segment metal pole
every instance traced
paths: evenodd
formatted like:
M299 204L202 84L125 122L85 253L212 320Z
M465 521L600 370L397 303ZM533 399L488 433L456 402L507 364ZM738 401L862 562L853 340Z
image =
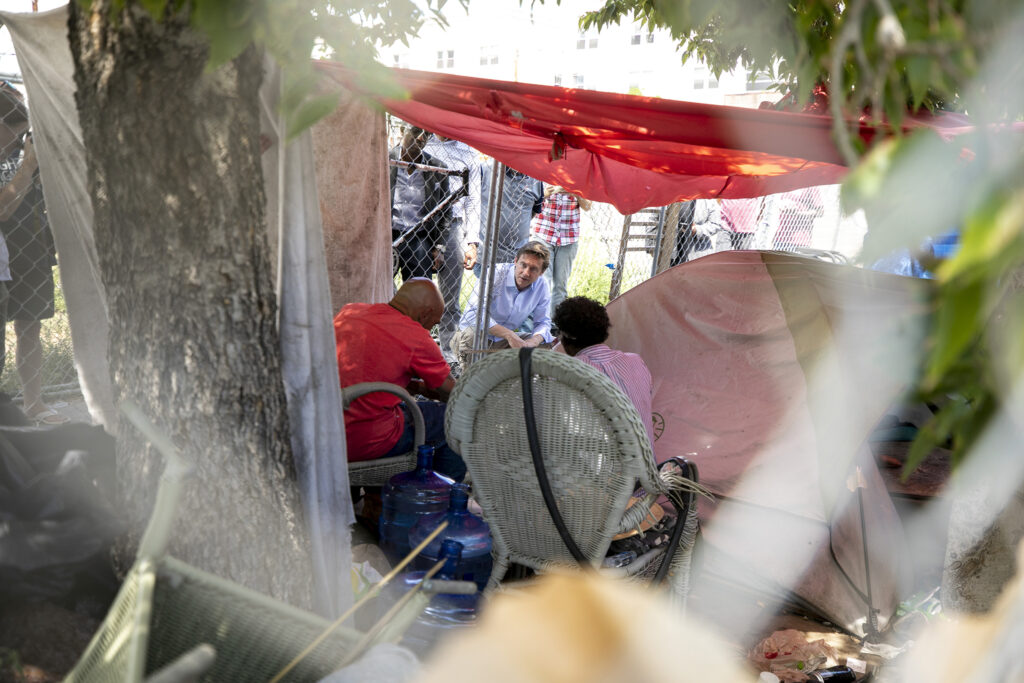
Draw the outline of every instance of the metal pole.
M497 237L503 197L504 173L504 164L495 160L492 170L487 217L481 265L481 276L478 284L477 315L473 346L474 349L484 349L487 345L487 333L491 298L493 286L494 264L497 252ZM468 363L472 363L483 354L479 351L468 354Z
M662 245L662 239L666 218L666 207L661 207L657 224L653 255L652 256L652 264L650 277L654 277L658 272L658 267Z

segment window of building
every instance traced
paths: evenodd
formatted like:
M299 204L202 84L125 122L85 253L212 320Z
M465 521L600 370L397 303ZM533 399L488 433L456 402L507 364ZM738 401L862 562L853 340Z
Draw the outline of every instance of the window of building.
M632 35L631 40L631 44L633 45L637 45L641 44L641 34L637 33Z
M589 48L596 48L598 44L598 39L599 38L593 37L589 39Z
M765 74L759 74L752 80L747 80L746 89L748 92L766 90L770 89L774 83L772 79Z
M574 83L576 88L584 88L584 74L574 74Z
M454 50L447 50L447 68L454 68Z
M578 36L576 44L576 49L596 48L598 45L598 39L596 32L590 31L585 32L581 31Z
M576 49L586 49L586 38L584 33L580 32L579 36L576 43Z
M444 52L439 50L437 53L437 57L436 68L444 68Z
M649 43L653 43L654 41L654 34L649 32L646 36L646 42Z
M555 75L554 78L554 85L557 86L561 86L562 84L562 76L560 75Z
M499 50L497 45L490 45L488 46L482 46L480 52L480 65L494 65L499 63Z
M708 89L714 89L719 87L719 82L717 78L711 77L708 81Z
M705 85L705 78L698 78L694 80L693 85L694 89L703 89Z

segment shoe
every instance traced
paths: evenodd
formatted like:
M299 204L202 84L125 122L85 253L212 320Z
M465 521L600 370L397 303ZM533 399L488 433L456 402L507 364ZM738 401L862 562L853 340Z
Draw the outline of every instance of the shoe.
M49 408L31 414L27 413L28 418L37 424L44 425L58 425L66 423L70 420L68 417Z

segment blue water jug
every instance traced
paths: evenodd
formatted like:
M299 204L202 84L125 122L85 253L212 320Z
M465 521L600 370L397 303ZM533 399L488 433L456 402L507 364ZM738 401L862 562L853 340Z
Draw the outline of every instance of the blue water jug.
M455 594L438 594L433 596L425 610L408 629L402 638L402 644L423 657L429 654L438 640L454 630L474 625L479 611L480 592L471 595ZM380 608L381 616L406 593L422 581L426 571L418 570L404 573L388 586ZM445 560L445 565L433 578L455 581L462 554L462 544L447 538L441 545L441 559Z
M379 523L380 547L393 566L410 552L409 532L417 520L426 515L443 513L449 500L449 493L453 480L431 469L434 452L433 446L422 445L417 448L417 465L414 471L393 475L381 492L382 510Z
M485 588L492 570L491 539L489 526L482 518L468 511L469 486L464 484L455 484L451 487L448 511L423 516L415 524L409 534L409 542L412 547L416 546L444 521L448 522L447 528L421 552L414 562L416 569L428 569L436 563L440 556L442 541L446 539L455 540L462 544L461 560L456 570L456 578L460 580L475 581L481 590Z

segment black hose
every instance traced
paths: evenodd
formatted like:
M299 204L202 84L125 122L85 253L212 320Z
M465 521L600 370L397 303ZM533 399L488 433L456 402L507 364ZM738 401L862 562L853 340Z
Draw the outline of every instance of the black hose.
M520 348L519 358L520 363L524 413L527 435L535 471L544 501L557 531L570 552L583 569L590 569L591 565L572 537L558 509L541 455L533 405L532 388L532 348Z
M683 496L683 505L679 507L678 501L672 501L677 508L677 519L663 557L662 562L652 581L652 586L662 583L667 577L674 555L678 548L691 507L695 502L696 495L692 490ZM696 465L685 458L675 457L662 464L662 467L669 462L675 462L680 468L686 477L697 484L698 478Z

